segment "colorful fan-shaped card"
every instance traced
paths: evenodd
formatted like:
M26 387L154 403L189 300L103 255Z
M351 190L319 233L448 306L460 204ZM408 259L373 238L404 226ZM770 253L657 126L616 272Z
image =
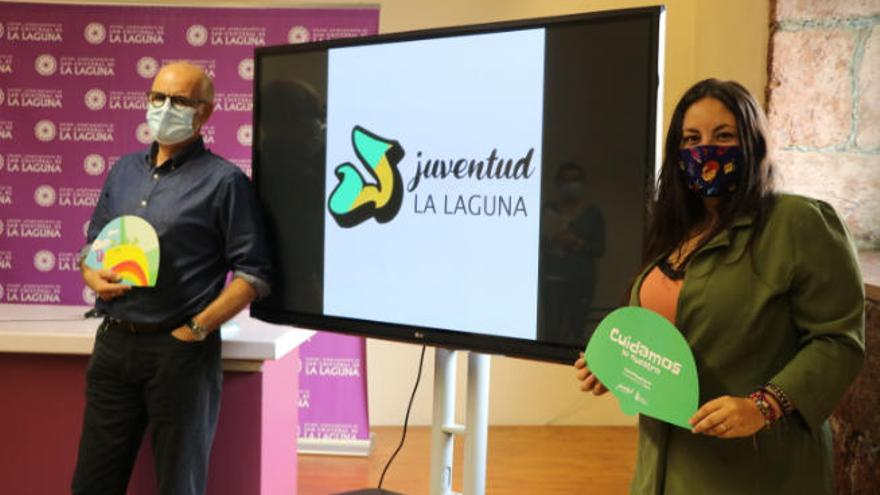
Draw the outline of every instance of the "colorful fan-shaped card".
M122 283L133 286L150 287L155 286L157 280L160 257L159 241L155 230L145 219L132 215L126 215L111 220L101 231L93 243L85 261L86 265L93 269L107 269L119 275Z
M699 392L699 382L694 358L690 348L679 330L662 316L652 311L639 307L624 307L611 312L599 325L587 345L585 356L590 369L607 388L618 398L622 411L627 414L641 413L687 429L691 428L687 421L698 410Z

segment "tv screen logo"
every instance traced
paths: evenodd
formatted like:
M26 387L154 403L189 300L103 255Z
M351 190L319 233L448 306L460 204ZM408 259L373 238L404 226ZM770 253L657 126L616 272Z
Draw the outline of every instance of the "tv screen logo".
M397 166L406 153L399 142L376 135L361 126L355 126L352 131L352 144L356 155L367 171L371 180L366 181L360 171L350 161L337 166L334 172L339 182L331 193L328 203L329 211L339 226L346 228L354 227L370 218L375 218L378 223L388 223L398 214L402 203L403 191L402 179Z

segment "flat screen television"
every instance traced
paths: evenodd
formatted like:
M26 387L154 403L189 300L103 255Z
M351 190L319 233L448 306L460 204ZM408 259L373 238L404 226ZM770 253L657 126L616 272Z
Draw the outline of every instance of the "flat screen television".
M574 361L601 317L624 303L625 292L641 264L647 199L657 163L664 8L653 7L261 48L256 50L253 176L270 235L274 266L273 293L250 306L252 316L266 321L358 335L564 363Z

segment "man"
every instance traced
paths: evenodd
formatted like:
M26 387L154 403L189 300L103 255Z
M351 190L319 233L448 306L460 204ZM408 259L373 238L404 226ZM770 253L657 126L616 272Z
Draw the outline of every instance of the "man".
M108 270L93 270L81 263L82 278L99 297L98 308L108 315L99 328L87 374L86 405L78 459L72 485L74 494L124 494L139 446L148 423L152 428L152 439L159 489L162 494L204 494L209 456L218 414L222 380L219 327L255 299L268 293L269 259L257 202L249 180L239 169L205 149L200 131L213 109L213 83L197 66L176 62L160 69L148 97L147 120L156 142L147 151L122 157L109 174L89 226L88 239L90 244L109 221L121 215L136 215L148 221L158 232L161 259L155 288L130 287ZM224 288L228 272L234 272L231 282Z

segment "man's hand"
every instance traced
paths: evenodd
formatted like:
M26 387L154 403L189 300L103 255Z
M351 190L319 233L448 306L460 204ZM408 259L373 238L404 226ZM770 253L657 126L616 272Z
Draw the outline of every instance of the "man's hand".
M576 369L576 377L580 384L581 390L592 393L593 395L598 396L602 395L608 392L608 390L588 368L583 353L580 353L580 358L573 364Z
M124 294L133 287L125 284L118 283L122 278L118 275L106 269L94 270L82 265L82 277L86 284L104 301L109 301Z
M175 329L171 332L171 336L176 339L185 342L195 342L197 341L191 330L185 325Z

